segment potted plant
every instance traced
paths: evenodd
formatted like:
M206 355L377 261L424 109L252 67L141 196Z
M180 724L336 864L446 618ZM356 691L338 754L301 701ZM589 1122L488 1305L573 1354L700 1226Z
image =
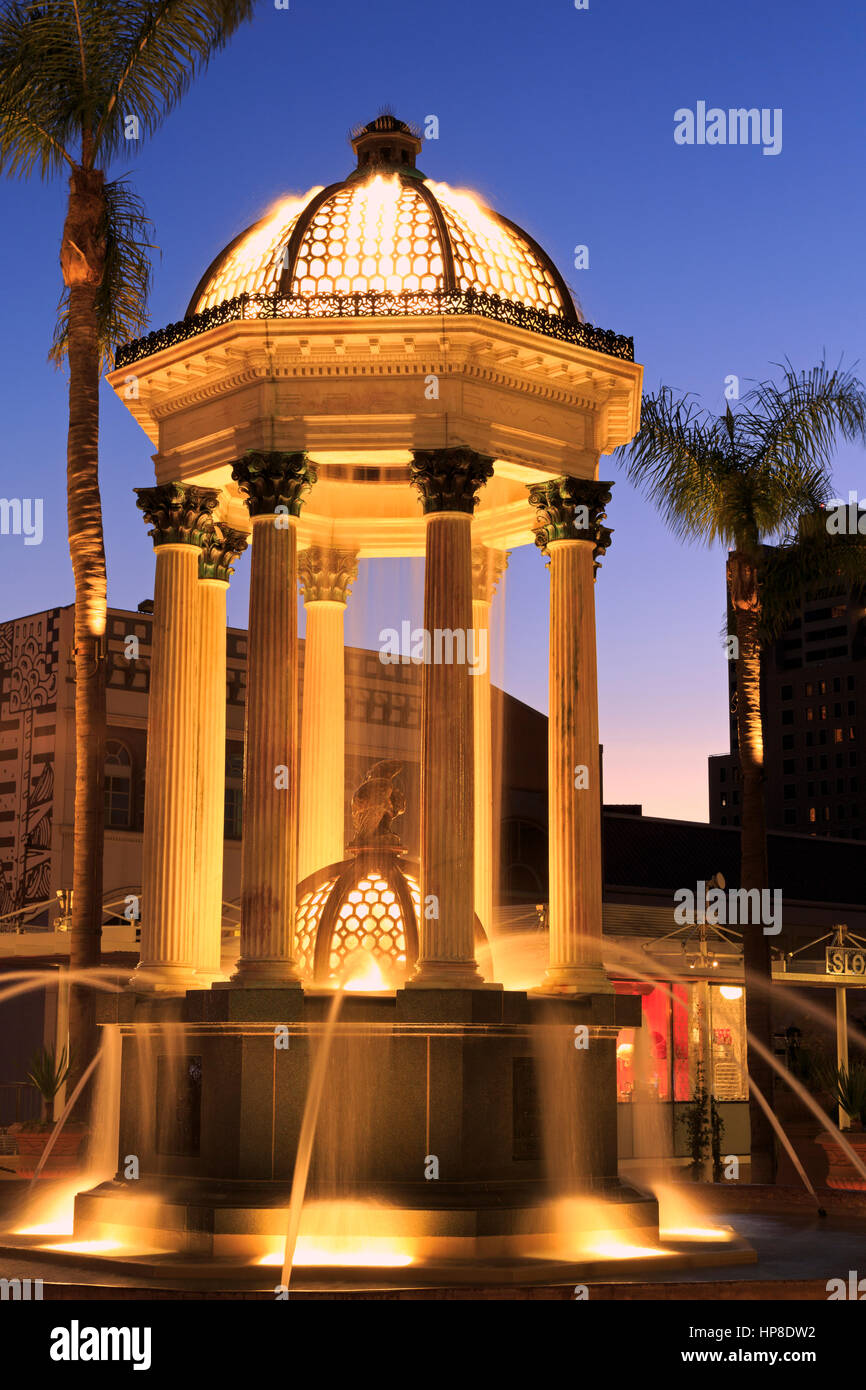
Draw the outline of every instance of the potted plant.
M692 1100L679 1116L679 1122L684 1127L691 1160L686 1169L691 1179L696 1182L701 1180L706 1170L711 1166L712 1181L719 1182L722 1174L721 1145L724 1126L715 1098L710 1098L705 1086L703 1065L699 1062L697 1066L695 1089Z
M842 1065L825 1068L821 1075L822 1085L832 1100L849 1117L851 1128L842 1131L845 1140L866 1167L866 1135L863 1124L866 1113L866 1065L857 1062L850 1069ZM829 1165L827 1185L832 1188L850 1190L866 1190L866 1179L843 1150L835 1136L823 1130L815 1139L827 1156Z
M64 1046L58 1059L54 1047L40 1049L31 1060L27 1078L40 1095L42 1112L40 1120L22 1123L16 1130L18 1154L25 1162L18 1167L18 1176L31 1176L36 1169L55 1127L54 1105L57 1094L69 1075L72 1064L72 1057ZM81 1144L86 1132L86 1126L79 1122L67 1122L56 1138L43 1171L54 1176L60 1171L66 1171L74 1167Z

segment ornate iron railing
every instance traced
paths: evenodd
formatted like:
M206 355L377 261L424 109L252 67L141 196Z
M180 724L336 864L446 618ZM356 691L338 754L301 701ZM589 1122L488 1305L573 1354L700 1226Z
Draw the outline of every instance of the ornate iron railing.
M122 368L228 322L258 319L302 319L428 315L473 315L492 319L628 361L634 361L633 339L582 322L578 322L494 295L472 291L329 294L311 296L242 294L117 348L114 366Z

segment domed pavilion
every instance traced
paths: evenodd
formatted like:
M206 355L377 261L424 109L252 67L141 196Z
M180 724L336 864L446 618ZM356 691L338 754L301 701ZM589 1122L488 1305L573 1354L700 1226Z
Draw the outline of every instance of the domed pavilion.
M509 548L534 543L548 557L550 577L550 993L610 993L601 958L601 864L594 600L594 573L611 536L603 523L611 485L598 479L600 457L631 438L639 423L641 373L630 340L584 322L558 269L531 236L469 194L427 177L415 164L424 143L409 125L384 114L352 134L356 165L344 180L281 200L214 258L192 295L185 318L119 350L110 382L154 445L155 484L136 489L156 549L155 612L144 838L140 988L175 993L220 982L226 592L235 559L251 546L240 958L230 986L295 986L343 956L313 937L336 879L347 902L374 895L368 875L390 876L367 850L357 870L368 885L355 899L344 839L344 615L359 558L425 556L424 629L450 636L484 628ZM450 655L423 664L422 684L420 865L394 865L384 918L399 899L401 932L384 944L412 988L490 988L477 971L474 942L490 924L493 888L490 682ZM296 593L301 584L307 620L303 729L298 739Z

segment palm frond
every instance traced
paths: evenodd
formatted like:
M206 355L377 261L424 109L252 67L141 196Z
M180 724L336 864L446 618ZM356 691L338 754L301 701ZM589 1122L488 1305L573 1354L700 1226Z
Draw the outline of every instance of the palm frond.
M97 307L102 371L113 366L113 353L117 346L141 335L147 325L147 304L152 274L150 252L158 249L151 240L153 226L145 211L142 201L124 179L104 184L105 211L104 226L106 250L104 277L97 296ZM66 356L68 332L68 295L65 291L60 302L54 341L49 356L57 364Z
M726 478L730 470L730 451L723 438L724 426L717 418L702 412L689 396L677 399L669 388L663 386L657 393L645 396L642 403L640 431L622 452L626 474L658 508L671 530L683 539L705 539L710 535L723 537L719 528Z
M799 612L804 597L818 597L825 592L831 594L862 595L866 587L866 535L856 533L835 535L828 532L826 512L817 512L803 517L797 535L788 537L782 545L767 548L760 566L759 581L762 639L767 644L779 638Z
M126 145L125 125L127 116L136 116L141 137L152 134L185 93L196 76L242 24L253 17L255 0L154 0L150 3L129 4L128 0L115 0L107 6L115 13L110 55L111 89L95 129L95 145L104 161L118 154Z
M740 413L756 462L792 483L800 476L813 478L828 471L837 439L866 442L866 390L852 369L829 368L823 359L809 370L796 371L788 360L780 364L781 380L759 382L744 396Z
M15 2L4 4L0 10L0 171L16 177L28 177L37 166L43 178L73 164L73 153L79 142L83 93L79 60L69 5L49 2L39 6Z

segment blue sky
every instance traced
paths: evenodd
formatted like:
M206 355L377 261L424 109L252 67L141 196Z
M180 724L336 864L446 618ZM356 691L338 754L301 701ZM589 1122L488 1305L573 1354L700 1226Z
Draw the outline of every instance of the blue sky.
M159 247L151 305L153 327L180 318L201 273L217 252L280 194L339 179L353 166L345 133L387 104L405 120L439 117L439 140L428 142L418 163L432 177L470 188L533 234L556 260L591 321L633 336L647 386L693 391L709 409L723 409L725 376L762 377L784 356L805 367L821 356L863 359L864 110L862 78L866 9L853 1L822 8L801 0L733 0L721 7L680 0L594 0L581 12L568 0L422 3L418 0L293 0L287 11L261 0L255 21L217 59L155 138L114 171L131 175L156 225ZM602 460L603 475L618 480L608 519L616 534L597 581L601 725L607 801L641 801L647 813L706 818L706 754L727 748L725 663L719 635L724 609L724 555L681 546L622 477L615 460ZM65 531L65 377L46 364L60 284L57 258L65 187L0 183L5 275L0 373L2 494L44 497L44 543L26 548L21 537L1 537L0 619L69 602L73 594ZM150 445L118 400L104 387L101 458L111 604L131 607L152 594L153 558L131 488L151 482ZM547 578L542 557L529 546L513 554L506 583L504 684L521 699L545 709ZM782 108L784 143L774 158L755 146L677 146L673 112L703 100L708 106ZM385 604L394 576L380 564L358 586L349 637L368 642L394 617ZM843 449L836 460L839 496L866 491L863 451ZM245 623L247 563L241 561L230 599L232 622ZM572 268L577 244L589 246L589 269ZM402 565L397 578L418 596L418 580Z

